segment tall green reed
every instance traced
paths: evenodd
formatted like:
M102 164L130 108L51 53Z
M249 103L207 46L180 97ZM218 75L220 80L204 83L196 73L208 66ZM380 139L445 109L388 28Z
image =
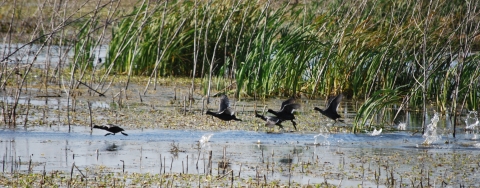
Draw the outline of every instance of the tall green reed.
M388 107L375 102L379 91L399 91L389 92L391 101L402 102L403 109L419 109L427 113L427 103L436 102L440 111L458 111L457 104L464 100L468 109L478 109L478 70L478 53L472 52L471 47L478 43L479 21L475 16L479 10L477 1L466 2L441 0L431 1L402 0L398 1L345 1L335 0L292 4L269 1L179 1L147 3L136 9L114 29L107 62L116 72L124 73L133 65L132 74L153 76L184 76L201 78L200 86L204 94L209 94L211 89L221 92L233 93L237 96L253 96L257 97L305 95L310 98L341 93L354 100L365 101L365 108L373 109ZM369 116L377 110L360 110L358 118ZM364 126L357 121L354 130L361 130Z

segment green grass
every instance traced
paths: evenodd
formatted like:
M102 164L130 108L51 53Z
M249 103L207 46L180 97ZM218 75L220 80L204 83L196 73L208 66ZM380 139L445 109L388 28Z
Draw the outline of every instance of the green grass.
M480 44L479 14L478 1L451 1L447 0L425 1L404 0L396 1L355 1L351 0L303 1L296 3L265 1L212 1L178 0L156 2L138 1L127 9L117 8L115 3L105 4L98 2L99 8L92 10L92 3L66 4L78 7L78 11L65 15L70 25L50 36L50 30L38 26L28 29L32 36L47 34L36 42L66 41L62 44L74 46L75 57L71 65L79 65L69 71L82 75L79 79L84 79L84 74L91 69L92 50L103 42L109 45L108 53L99 83L112 82L117 74L128 75L127 88L131 76L138 75L152 78L165 77L194 77L204 80L192 85L204 94L213 94L212 90L231 93L239 97L304 96L308 98L315 98L344 93L347 98L359 101L366 101L365 107L381 109L386 105L373 103L376 91L396 91L401 86L401 92L392 92L391 103L402 103L406 108L426 111L427 104L436 103L440 112L467 110L478 110L480 71L478 48ZM47 4L41 21L69 12L61 8L56 13L53 5ZM6 10L22 10L18 8L2 7L2 19L11 16ZM356 119L367 116L367 111L361 111ZM26 11L15 13L23 15ZM3 78L2 83L9 79Z

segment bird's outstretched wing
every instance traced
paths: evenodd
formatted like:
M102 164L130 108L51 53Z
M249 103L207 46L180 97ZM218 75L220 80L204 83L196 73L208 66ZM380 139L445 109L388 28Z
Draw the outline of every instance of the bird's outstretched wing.
M217 114L223 114L234 115L234 110L232 108L228 107L226 108L222 111L221 111Z
M339 104L343 98L343 94L340 94L338 95L330 101L328 106L326 110L329 111L336 111L338 107Z
M282 106L284 107L280 110L284 112L292 113L297 109L299 109L301 107L300 104L294 103L292 104L288 104L284 106Z
M227 96L226 95L222 95L220 99L219 110L217 111L221 112L228 108L229 106L229 100Z
M283 102L282 101L281 110L283 110L283 108L287 105L296 103L295 102L295 98L292 97L288 99Z

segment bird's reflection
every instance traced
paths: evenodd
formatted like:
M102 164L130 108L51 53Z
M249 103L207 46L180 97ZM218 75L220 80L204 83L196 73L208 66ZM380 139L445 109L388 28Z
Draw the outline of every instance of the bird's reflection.
M279 160L280 163L285 164L289 164L293 162L293 159L291 158L283 158Z
M118 147L115 143L111 144L108 144L105 150L108 151L118 151L120 149L119 145Z

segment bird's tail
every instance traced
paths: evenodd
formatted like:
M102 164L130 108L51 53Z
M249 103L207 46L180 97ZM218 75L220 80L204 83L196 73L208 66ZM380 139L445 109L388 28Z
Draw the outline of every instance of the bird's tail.
M214 115L214 113L210 111L207 111L206 114L210 115Z
M127 136L129 135L123 132L120 133L126 136Z
M317 107L314 107L314 110L319 111L321 111L321 109Z

